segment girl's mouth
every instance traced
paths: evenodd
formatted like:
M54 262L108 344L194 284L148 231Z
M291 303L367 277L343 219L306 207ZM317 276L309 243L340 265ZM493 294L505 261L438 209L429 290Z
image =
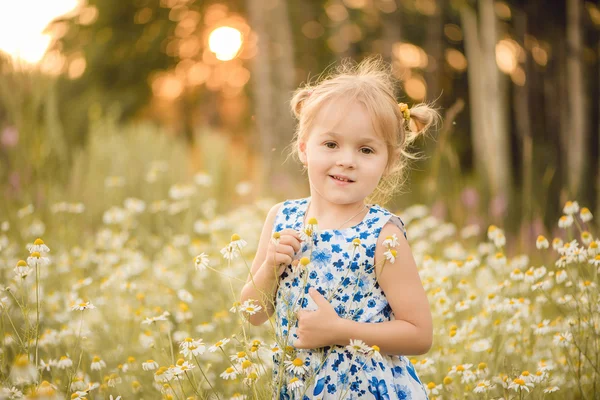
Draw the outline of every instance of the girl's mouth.
M346 178L334 175L330 175L328 176L334 180L336 184L341 185L346 185L354 182L353 180Z

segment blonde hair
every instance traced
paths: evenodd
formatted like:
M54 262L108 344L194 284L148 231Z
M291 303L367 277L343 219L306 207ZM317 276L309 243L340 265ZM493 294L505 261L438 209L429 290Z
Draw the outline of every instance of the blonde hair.
M364 105L371 118L375 131L382 136L387 145L388 155L388 163L382 179L367 201L371 203L385 204L403 184L408 162L420 158L417 154L409 153L408 147L431 127L439 122L439 114L427 104L418 104L409 109L403 104L398 104L395 96L397 83L391 71L391 67L379 57L370 57L357 64L347 59L330 74L313 83L296 90L291 101L291 108L298 121L291 150L292 154L299 158L299 142L305 140L319 112L327 102L341 98L347 101L356 101Z

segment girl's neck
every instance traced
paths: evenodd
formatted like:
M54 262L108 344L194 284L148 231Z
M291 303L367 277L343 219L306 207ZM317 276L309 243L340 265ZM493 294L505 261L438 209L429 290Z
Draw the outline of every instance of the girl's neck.
M363 201L346 204L335 204L319 197L311 196L304 217L305 224L311 218L317 218L319 229L325 230L334 229L345 229L356 225L362 221L369 209L369 205L366 205Z

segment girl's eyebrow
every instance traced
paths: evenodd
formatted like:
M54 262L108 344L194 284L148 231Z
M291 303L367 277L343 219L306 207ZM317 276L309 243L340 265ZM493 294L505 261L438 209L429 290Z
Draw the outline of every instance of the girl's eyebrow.
M371 137L362 137L364 138L359 138L359 142L365 143L369 143L380 144L383 142L380 139ZM325 136L330 136L337 139L344 136L345 135L335 132L330 131L326 131L322 134Z

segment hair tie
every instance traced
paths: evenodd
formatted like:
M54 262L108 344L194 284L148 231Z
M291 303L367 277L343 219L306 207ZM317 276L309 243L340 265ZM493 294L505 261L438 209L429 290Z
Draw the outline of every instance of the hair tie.
M407 121L411 120L410 119L410 110L407 104L405 103L399 103L399 107L401 112L402 112L403 118Z

